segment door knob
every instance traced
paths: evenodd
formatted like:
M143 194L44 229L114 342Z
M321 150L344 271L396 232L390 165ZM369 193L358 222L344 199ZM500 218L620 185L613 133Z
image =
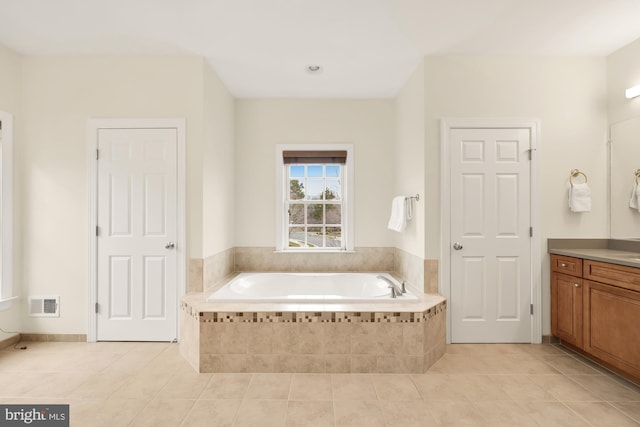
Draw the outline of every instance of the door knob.
M453 245L453 249L457 250L461 250L463 247L464 246L457 242L456 241Z
M165 245L165 249L173 249L175 248L175 244L173 242L169 242Z

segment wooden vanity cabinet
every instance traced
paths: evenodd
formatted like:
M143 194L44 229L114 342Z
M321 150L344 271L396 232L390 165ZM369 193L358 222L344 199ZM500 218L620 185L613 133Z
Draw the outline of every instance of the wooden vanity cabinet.
M551 320L552 334L558 337L567 344L637 382L640 380L640 268L631 267L595 261L552 255L551 270ZM574 268L579 265L583 268L579 273ZM571 270L571 274L566 274L566 270Z
M582 260L580 259L552 255L551 292L551 331L553 335L559 337L563 341L582 348L583 340L583 287L581 275L582 271Z

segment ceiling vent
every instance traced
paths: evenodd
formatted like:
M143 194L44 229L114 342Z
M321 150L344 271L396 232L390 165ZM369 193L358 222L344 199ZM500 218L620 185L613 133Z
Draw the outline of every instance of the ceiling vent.
M59 296L31 296L28 298L29 310L29 317L59 317Z

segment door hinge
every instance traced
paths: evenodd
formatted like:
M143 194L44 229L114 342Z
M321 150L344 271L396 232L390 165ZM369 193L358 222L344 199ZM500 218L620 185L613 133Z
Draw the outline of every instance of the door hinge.
M96 160L99 160L99 149L96 149Z
M530 315L533 315L534 313L534 308L533 304L530 304Z
M99 304L97 301L95 304L95 312L96 314L99 313Z
M528 160L532 160L532 154L534 150L535 152L535 149L529 149L525 151L529 152L528 153Z
M529 227L529 233L530 237L533 237L533 227Z
M100 235L100 231L99 226L96 226L95 235L98 236Z

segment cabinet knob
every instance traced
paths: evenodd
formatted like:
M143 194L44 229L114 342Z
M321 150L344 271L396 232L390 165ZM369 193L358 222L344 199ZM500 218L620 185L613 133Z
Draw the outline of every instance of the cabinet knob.
M580 286L580 284L576 283L574 285L575 288L579 288Z
M567 268L567 264L563 263L561 263L561 267L565 268L566 266Z

